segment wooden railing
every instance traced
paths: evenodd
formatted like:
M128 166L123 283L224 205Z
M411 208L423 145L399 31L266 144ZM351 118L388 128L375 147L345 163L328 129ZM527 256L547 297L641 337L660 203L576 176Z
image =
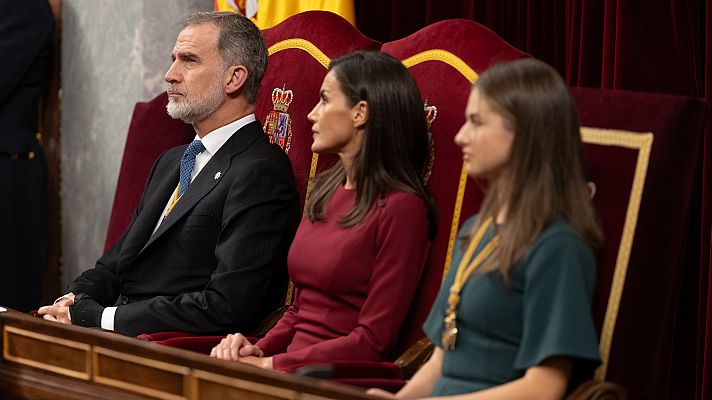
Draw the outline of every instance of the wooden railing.
M2 358L0 362L0 398L79 399L162 399L169 400L190 399L374 399L359 389L341 384L283 373L263 370L247 365L213 359L208 356L146 342L105 331L72 326L45 321L13 310L0 313L0 329L2 333Z

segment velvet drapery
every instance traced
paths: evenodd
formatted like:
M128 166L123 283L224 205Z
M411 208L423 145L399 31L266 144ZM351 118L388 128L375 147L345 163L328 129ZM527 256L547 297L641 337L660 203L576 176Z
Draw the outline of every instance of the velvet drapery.
M554 66L571 86L654 92L700 97L712 106L712 0L448 0L356 0L357 28L368 37L383 42L402 38L429 24L446 19L458 18L471 19L488 27L511 44ZM707 126L703 148L699 149L701 162L693 206L689 211L689 230L676 326L671 373L670 393L661 394L661 398L712 399L712 211L712 124L708 113Z

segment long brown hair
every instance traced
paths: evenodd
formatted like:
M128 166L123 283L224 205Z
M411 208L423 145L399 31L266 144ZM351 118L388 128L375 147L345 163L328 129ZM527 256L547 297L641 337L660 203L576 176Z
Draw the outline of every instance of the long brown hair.
M543 231L556 217L563 216L573 228L592 248L597 249L602 244L602 233L596 213L590 201L584 173L583 146L580 135L580 127L576 108L567 87L557 72L545 63L532 59L522 59L493 66L484 72L473 87L495 112L501 115L508 127L512 127L513 139L509 159L504 173L489 184L474 230L489 218L496 219L498 213L506 206L506 220L498 229L501 241L489 261L481 268L481 272L498 270L507 281L511 266L522 257Z
M368 118L364 127L364 138L351 166L356 188L356 201L354 206L339 222L342 227L356 226L367 216L378 198L392 192L411 192L423 199L428 209L430 238L434 237L435 225L435 213L432 199L420 176L427 158L428 146L428 136L422 99L413 78L404 66L392 56L378 52L356 52L331 61L330 67L351 107L362 100L368 102ZM325 207L338 186L345 182L346 176L342 163L336 163L333 167L319 174L315 179L306 214L311 221L323 220Z

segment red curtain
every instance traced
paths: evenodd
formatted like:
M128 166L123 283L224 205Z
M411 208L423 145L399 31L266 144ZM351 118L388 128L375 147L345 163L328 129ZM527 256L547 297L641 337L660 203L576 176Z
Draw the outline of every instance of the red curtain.
M384 42L400 39L427 25L444 19L461 18L470 19L485 25L513 45L554 66L571 86L575 86L663 93L702 97L712 106L712 0L385 0L356 0L357 26L368 37ZM699 173L697 193L690 211L688 242L680 299L670 390L673 398L712 399L712 242L712 124L708 118L704 147L699 150L702 158Z

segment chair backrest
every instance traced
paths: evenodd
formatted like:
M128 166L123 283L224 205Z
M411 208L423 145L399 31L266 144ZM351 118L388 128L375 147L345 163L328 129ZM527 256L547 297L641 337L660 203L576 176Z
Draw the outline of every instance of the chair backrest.
M309 11L292 16L274 27L263 31L269 50L269 64L256 105L256 115L265 125L266 133L286 150L292 164L303 207L308 190L308 180L318 172L331 166L337 159L333 156L319 156L311 152L312 137L311 124L306 117L319 100L319 90L331 59L359 50L380 50L380 43L367 38L343 18L333 13L321 11Z
M589 179L595 184L596 192L593 201L600 215L605 235L604 248L599 260L598 286L594 297L594 316L600 332L600 351L603 361L595 375L595 379L618 383L628 388L630 397L643 399L666 398L675 372L670 370L673 362L675 320L679 311L679 296L683 271L690 266L684 257L688 231L695 226L690 220L694 197L696 175L700 172L699 148L703 135L705 112L704 104L696 99L667 95L574 88L572 92L579 111L586 150Z
M127 136L109 224L105 244L105 250L116 242L127 227L137 206L152 165L160 154L169 148L188 143L195 135L192 126L179 120L173 119L166 113L167 95L163 93L150 101L146 102L138 102L135 106Z
M461 224L478 210L482 195L480 188L472 181L468 181L463 165L461 151L454 143L454 137L465 120L464 111L471 85L486 68L494 63L525 57L526 54L514 48L484 26L468 20L449 20L433 24L401 40L385 43L381 50L401 60L415 78L423 98L427 104L432 138L432 167L428 174L428 185L431 190L437 209L438 229L415 301L410 310L393 355L397 356L424 335L421 326L440 287L442 278L451 261L455 238Z
M380 43L367 38L343 18L331 12L319 11L309 11L292 16L279 24L262 32L268 47L269 57L268 68L262 83L256 106L256 115L262 121L265 132L273 143L279 144L287 153L292 165L302 208L310 190L310 180L319 172L333 165L337 158L333 156L317 155L311 151L312 137L311 124L306 117L319 100L319 91L331 59L359 50L379 51ZM293 293L291 281L286 295L285 304L291 304Z

